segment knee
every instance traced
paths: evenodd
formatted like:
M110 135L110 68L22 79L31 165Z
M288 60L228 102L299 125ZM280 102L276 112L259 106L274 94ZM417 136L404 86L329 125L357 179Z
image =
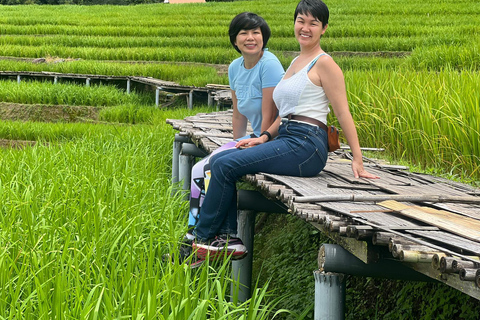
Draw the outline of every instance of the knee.
M234 159L234 157L230 156L224 156L222 157L212 158L210 162L210 169L213 174L222 174L220 175L225 176L232 171L230 170L235 168Z

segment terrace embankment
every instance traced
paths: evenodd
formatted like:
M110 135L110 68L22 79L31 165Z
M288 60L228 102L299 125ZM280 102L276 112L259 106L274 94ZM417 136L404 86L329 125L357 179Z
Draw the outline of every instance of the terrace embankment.
M47 105L38 104L0 103L0 120L27 121L56 122L83 122L98 121L99 108L88 106Z
M23 148L27 146L32 146L36 144L37 143L36 141L20 140L14 140L4 139L0 139L0 148L10 148L19 149Z

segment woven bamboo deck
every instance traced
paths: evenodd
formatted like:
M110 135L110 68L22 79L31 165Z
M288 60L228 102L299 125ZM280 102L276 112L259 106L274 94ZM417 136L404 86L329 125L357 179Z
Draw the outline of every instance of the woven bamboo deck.
M430 175L409 172L407 167L391 165L378 160L365 159L365 165L369 171L379 176L380 180L355 179L351 171L348 146L330 154L326 168L316 177L302 178L259 173L246 176L245 180L258 188L267 198L280 200L288 207L290 213L310 223L366 263L373 263L381 259L395 259L421 273L444 283L480 300L480 190L466 185ZM200 114L180 120L168 119L168 123L182 135L188 136L192 142L209 153L232 139L231 110L206 114Z

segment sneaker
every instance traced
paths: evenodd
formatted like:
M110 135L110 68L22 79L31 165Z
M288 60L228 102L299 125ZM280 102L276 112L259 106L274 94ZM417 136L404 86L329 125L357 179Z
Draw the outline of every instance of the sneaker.
M194 233L189 232L188 231L184 237L184 241L193 241L195 238L196 237L192 234Z
M184 238L183 238L179 248L179 262L182 263L189 257L192 255L193 249L192 251L192 246L194 238L192 234L191 236L193 237L190 237L188 233L187 233Z
M241 239L233 237L225 236L218 236L208 242L194 241L191 247L196 250L198 257L205 259L209 255L210 259L215 259L225 254L231 257L232 260L238 260L244 258L247 254L247 250Z

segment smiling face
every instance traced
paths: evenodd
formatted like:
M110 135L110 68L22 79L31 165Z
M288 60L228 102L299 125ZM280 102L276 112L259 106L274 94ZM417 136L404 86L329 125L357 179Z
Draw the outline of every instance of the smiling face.
M243 55L254 55L258 54L262 51L263 47L263 36L260 28L253 29L247 30L244 29L240 30L236 37L235 44L242 54Z
M325 33L327 26L322 27L322 22L312 16L312 15L308 13L306 14L298 14L295 20L294 30L297 40L301 46L314 46L319 44L321 35Z

